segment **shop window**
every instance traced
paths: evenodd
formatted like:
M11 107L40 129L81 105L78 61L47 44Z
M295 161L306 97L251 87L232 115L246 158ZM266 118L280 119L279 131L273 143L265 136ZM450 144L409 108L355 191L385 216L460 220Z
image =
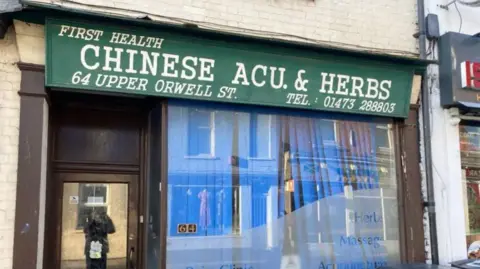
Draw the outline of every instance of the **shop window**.
M385 135L391 137L389 122L373 123L371 117L355 117L355 121L348 116L305 112L298 113L281 110L259 108L237 109L232 105L202 104L186 101L170 101L168 111L168 192L166 260L170 268L224 267L232 265L259 269L284 266L282 259L289 256L296 257L306 264L300 268L340 265L360 265L372 268L399 261L400 253L398 207L394 151L386 152L380 159L375 153L377 145L385 145ZM199 147L206 140L215 145L215 159L193 158L184 159L180 150L188 139L189 148ZM187 137L202 127L210 131L203 139ZM201 120L197 115L184 118L178 111L204 111ZM190 225L197 228L191 231L179 230L180 225ZM206 149L202 151L191 151L192 155L210 152ZM376 126L388 126L381 132L376 131ZM215 121L213 121L211 111L215 111ZM264 158L257 162L251 158Z
M480 126L476 125L460 125L459 131L461 155L462 175L464 188L463 195L463 199L466 210L465 211L466 232L467 242L467 247L475 241L480 240Z
M272 149L271 151L272 144L272 115L266 115L262 114L252 113L250 116L250 158L267 159L272 159Z
M215 131L214 126L215 120L215 116L214 112L197 109L190 109L188 112L188 156L211 157L215 156Z
M108 187L106 184L79 184L79 197L77 221L77 229L83 229L85 224L88 220L88 219L94 211L102 213L102 212L107 213L108 209L107 199Z

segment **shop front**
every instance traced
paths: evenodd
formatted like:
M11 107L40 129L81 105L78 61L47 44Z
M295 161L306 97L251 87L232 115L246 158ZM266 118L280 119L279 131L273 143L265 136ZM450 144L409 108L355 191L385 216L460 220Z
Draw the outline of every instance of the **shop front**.
M406 213L405 201L421 197L403 197L407 188L401 151L405 144L412 143L400 128L411 113L410 104L414 74L424 68L419 62L330 49L322 49L187 29L119 24L112 22L47 17L45 24L46 55L45 72L45 89L49 107L48 168L46 175L46 208L44 266L63 269L84 268L86 263L100 263L107 268L232 269L291 268L372 268L405 261L414 247L408 240L408 231L422 229L422 205L407 210L420 213L416 219ZM89 232L102 226L108 235L100 238ZM423 250L423 232L419 243ZM99 248L99 256L91 255Z
M474 242L480 240L480 198L479 194L480 188L480 72L480 37L453 32L449 32L442 36L439 43L441 60L440 71L441 103L444 107L453 107L458 108L460 116L459 133L459 139L460 159L462 175L461 176L463 191L463 205L466 227L466 249Z

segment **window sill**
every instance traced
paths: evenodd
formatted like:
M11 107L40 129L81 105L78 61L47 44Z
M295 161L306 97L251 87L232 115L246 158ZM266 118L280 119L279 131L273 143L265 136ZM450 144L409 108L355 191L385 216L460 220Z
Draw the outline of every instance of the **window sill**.
M227 239L238 238L242 237L242 234L236 234L216 235L199 235L191 234L191 236L184 236L189 234L176 234L174 235L169 235L167 240L170 239L190 240L195 238L214 239Z
M249 157L246 159L253 161L274 161L277 159L273 158L269 158L255 157Z
M84 204L80 204L86 207L106 207L109 205L105 203L82 203Z
M211 156L184 156L185 159L198 160L220 160L220 158L219 157Z

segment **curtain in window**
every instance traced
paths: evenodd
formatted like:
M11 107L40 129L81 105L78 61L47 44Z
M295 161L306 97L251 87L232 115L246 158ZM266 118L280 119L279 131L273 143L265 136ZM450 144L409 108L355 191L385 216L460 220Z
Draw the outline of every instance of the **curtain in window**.
M167 262L168 268L220 268L224 269L273 268L330 268L334 265L373 268L399 260L398 224L393 149L388 149L381 153L377 152L376 127L381 124L362 117L335 116L320 113L294 112L249 107L245 109L219 105L179 102L169 104L168 117L168 219ZM197 224L197 231L183 233L177 228L183 224ZM191 149L204 148L200 144L209 144L208 150L200 152ZM393 224L394 231L388 229L386 219Z

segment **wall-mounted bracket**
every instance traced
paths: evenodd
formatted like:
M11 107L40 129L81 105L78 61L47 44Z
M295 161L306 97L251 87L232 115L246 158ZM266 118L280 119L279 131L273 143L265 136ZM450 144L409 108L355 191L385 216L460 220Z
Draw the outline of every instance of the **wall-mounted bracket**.
M449 10L449 6L455 3L457 0L453 0L451 1L445 5L439 5L437 6L443 9L448 10Z

